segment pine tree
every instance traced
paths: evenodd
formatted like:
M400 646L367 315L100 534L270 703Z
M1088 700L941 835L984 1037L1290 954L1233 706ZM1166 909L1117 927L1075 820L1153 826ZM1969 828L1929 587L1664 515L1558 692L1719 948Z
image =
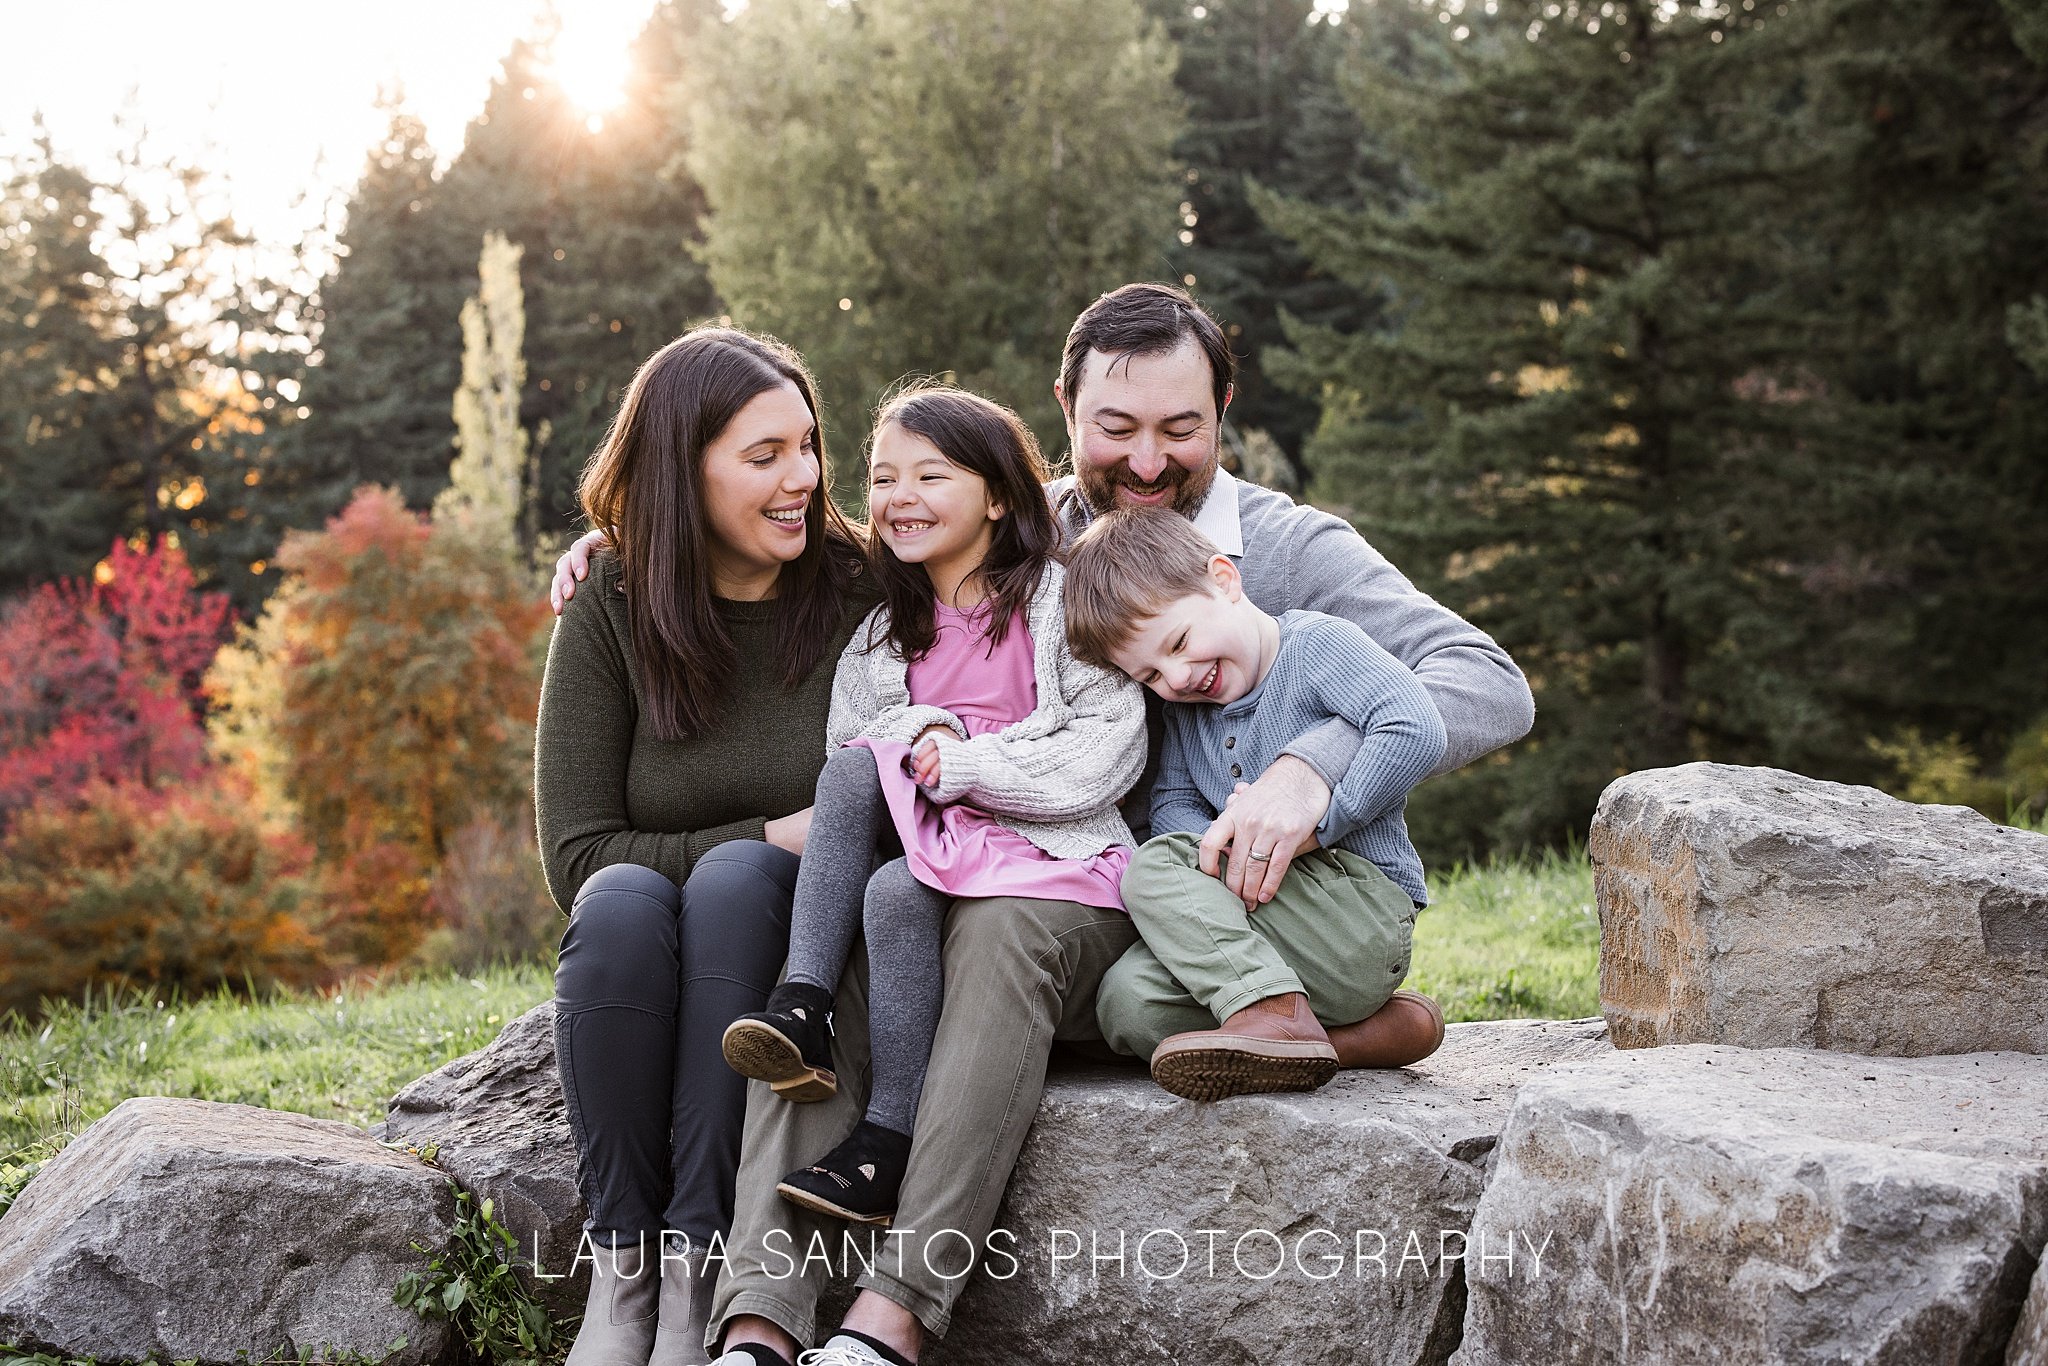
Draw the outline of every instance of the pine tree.
M1468 9L1457 26L1417 23L1429 10L1386 6L1376 13L1371 63L1350 85L1362 118L1421 183L1412 202L1353 215L1297 203L1275 216L1326 269L1387 298L1393 325L1351 334L1300 325L1288 378L1325 393L1323 422L1309 449L1320 498L1338 505L1423 585L1494 633L1526 669L1538 693L1538 731L1510 757L1419 793L1416 817L1441 849L1550 837L1585 819L1600 788L1618 772L1699 758L1776 763L1833 776L1867 769L1869 671L1890 662L1886 532L1914 484L1909 471L1869 469L1868 453L1887 438L1887 414L1821 378L1854 348L1810 292L1825 270L1825 240L1810 232L1809 193L1828 151L1796 131L1796 72L1812 54L1746 9L1502 2L1492 23Z
M200 572L246 599L253 584L247 563L257 551L247 493L261 481L279 423L288 415L303 357L303 303L290 287L258 269L253 241L217 209L215 184L194 167L157 162L130 148L115 175L104 183L59 160L44 137L14 167L0 195L0 403L0 594L62 575L84 574L116 537L176 535ZM120 240L118 252L102 252L96 241Z
M1224 323L1241 363L1229 419L1241 433L1264 432L1279 445L1280 464L1268 464L1267 477L1291 489L1300 486L1299 452L1319 413L1315 396L1276 389L1264 371L1263 353L1283 343L1280 315L1356 328L1372 319L1371 300L1321 270L1257 213L1258 190L1332 208L1358 209L1389 192L1392 174L1370 154L1365 132L1339 90L1338 69L1357 38L1357 27L1305 0L1147 0L1147 10L1161 20L1180 49L1176 80L1190 114L1174 153L1187 165L1179 246L1172 254L1176 270ZM1246 450L1246 465L1259 464L1261 452Z
M672 104L676 85L690 82L699 32L719 11L715 0L668 0L657 8L632 49L625 100L601 119L576 108L548 73L547 33L515 44L443 182L433 210L439 231L466 234L470 252L485 231L497 231L525 249L521 273L527 315L526 352L529 375L520 410L538 462L536 526L544 537L568 531L578 517L574 486L639 362L673 336L716 313L717 303L693 254L703 198L681 163L682 135Z
M114 537L134 531L131 505L121 489L122 448L110 438L110 413L98 377L114 353L97 291L86 282L112 275L91 239L100 217L91 200L98 187L85 174L56 160L46 137L38 141L34 158L15 167L0 203L0 379L0 549L0 594L12 593L36 582L86 574Z
M1977 761L1990 768L2048 712L2048 578L2027 568L2048 562L2048 464L2041 456L2048 406L2048 329L2029 338L2026 319L2048 319L2039 300L2048 295L2048 18L2024 0L1961 0L1937 6L1892 6L1877 0L1827 0L1797 8L1781 31L1808 52L1798 136L1825 149L1836 172L1810 187L1812 231L1830 245L1813 293L1853 343L1840 362L1819 368L1826 382L1888 417L1886 440L1856 461L1898 487L1897 514L1887 528L1887 639L1876 642L1867 691L1878 703L1868 728L1882 736L1893 725L1960 737Z
M477 237L464 244L433 224L435 154L419 120L393 91L383 99L391 119L346 207L337 266L318 291L319 353L306 375L303 396L310 417L292 432L268 489L268 514L275 536L287 528L317 528L346 504L355 488L366 483L396 487L411 505L425 507L445 482L454 434L446 399L459 382L460 308L474 278Z
M1170 43L1133 0L910 0L835 8L798 0L761 0L719 29L691 95L689 162L713 205L702 254L735 321L788 339L817 370L842 457L864 436L866 415L884 387L907 373L946 373L1017 408L1053 451L1063 432L1050 388L1064 334L1078 310L1108 287L1165 273L1184 181L1170 154L1181 119Z
M635 42L624 101L599 119L575 107L548 73L548 32L514 43L457 156L438 179L418 120L395 111L391 134L374 154L349 207L344 256L322 290L320 362L307 376L308 429L294 449L298 493L284 524L312 528L339 509L359 483L398 487L411 507L427 507L446 484L453 431L446 400L459 383L460 309L473 287L478 242L494 231L521 248L528 373L519 404L535 467L532 530L548 537L569 530L576 517L575 484L637 364L664 341L717 312L703 269L692 256L703 199L682 167L680 123L671 107L673 86L686 81L695 33L719 12L716 0L663 0Z

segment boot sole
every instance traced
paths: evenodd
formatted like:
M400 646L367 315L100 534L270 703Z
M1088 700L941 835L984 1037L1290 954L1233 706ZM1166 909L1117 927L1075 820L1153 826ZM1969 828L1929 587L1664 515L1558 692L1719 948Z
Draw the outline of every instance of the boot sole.
M877 1215L863 1214L839 1205L824 1197L785 1182L777 1184L777 1193L790 1202L812 1212L850 1222L879 1227L887 1227L893 1222L893 1212Z
M768 1083L778 1096L798 1103L827 1100L836 1094L836 1076L831 1071L807 1065L797 1044L776 1028L758 1021L739 1020L728 1026L722 1037L722 1052L729 1065L741 1075Z
M1310 1042L1292 1044L1276 1041L1260 1041L1257 1051L1213 1045L1155 1052L1150 1071L1158 1085L1177 1096L1198 1101L1212 1101L1236 1095L1316 1090L1330 1080L1340 1068L1332 1048Z

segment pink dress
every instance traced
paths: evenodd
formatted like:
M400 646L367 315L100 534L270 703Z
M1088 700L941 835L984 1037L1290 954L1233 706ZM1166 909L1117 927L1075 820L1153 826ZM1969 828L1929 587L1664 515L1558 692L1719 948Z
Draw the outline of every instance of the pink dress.
M1132 850L1120 844L1088 859L1058 859L967 803L933 804L916 782L905 744L863 738L853 741L874 751L884 795L911 871L922 883L955 896L1018 896L1071 901L1121 911L1119 884ZM1016 614L1000 644L988 643L986 614L935 605L937 639L931 652L907 668L907 686L912 703L942 707L960 720L971 737L997 732L1028 715L1037 705L1033 642L1022 613Z

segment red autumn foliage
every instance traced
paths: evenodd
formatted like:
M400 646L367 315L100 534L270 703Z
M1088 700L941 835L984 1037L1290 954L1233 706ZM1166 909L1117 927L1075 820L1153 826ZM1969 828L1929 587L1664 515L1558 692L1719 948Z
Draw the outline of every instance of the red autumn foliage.
M42 586L0 608L0 819L39 800L74 801L93 782L137 782L147 786L198 779L206 765L200 679L227 632L232 611L224 593L197 593L190 568L179 548L161 540L146 551L115 542L100 581L68 580Z

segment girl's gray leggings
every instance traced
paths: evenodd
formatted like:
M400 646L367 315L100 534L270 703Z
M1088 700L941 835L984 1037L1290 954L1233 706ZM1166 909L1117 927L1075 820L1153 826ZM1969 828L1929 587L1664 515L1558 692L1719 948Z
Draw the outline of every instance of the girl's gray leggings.
M911 1133L943 1001L941 959L943 922L953 898L918 881L901 857L874 866L880 852L895 845L893 825L881 790L875 755L864 747L844 747L828 758L816 791L816 803L797 882L786 976L835 993L857 932L865 938L869 961L869 1023L873 1069L867 1120L898 1132Z
M584 1225L597 1245L628 1244L666 1229L687 1233L696 1247L730 1227L745 1099L745 1079L728 1067L720 1050L723 1031L738 1015L760 1009L783 964L799 860L785 849L746 839L718 845L698 860L681 889L659 872L627 863L593 873L577 894L556 970L556 1051L567 1112L577 1149L579 1187L589 1214Z

